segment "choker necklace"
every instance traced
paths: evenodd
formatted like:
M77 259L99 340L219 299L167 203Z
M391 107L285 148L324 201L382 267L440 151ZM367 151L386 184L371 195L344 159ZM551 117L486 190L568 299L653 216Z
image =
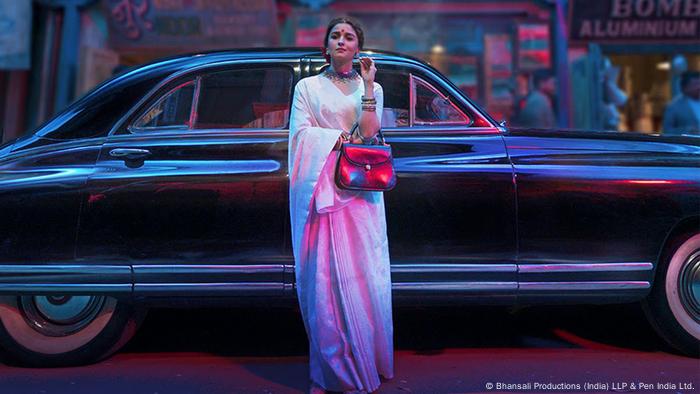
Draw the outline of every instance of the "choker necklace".
M355 69L352 69L346 73L339 73L333 70L332 67L327 67L322 74L323 75L332 81L346 84L351 82L359 76L359 75Z

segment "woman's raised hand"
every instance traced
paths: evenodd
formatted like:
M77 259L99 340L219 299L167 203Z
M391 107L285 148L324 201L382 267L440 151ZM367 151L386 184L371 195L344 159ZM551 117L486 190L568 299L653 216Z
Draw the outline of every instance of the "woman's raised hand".
M374 82L376 71L375 62L369 57L361 57L359 58L361 69L361 76L365 83Z

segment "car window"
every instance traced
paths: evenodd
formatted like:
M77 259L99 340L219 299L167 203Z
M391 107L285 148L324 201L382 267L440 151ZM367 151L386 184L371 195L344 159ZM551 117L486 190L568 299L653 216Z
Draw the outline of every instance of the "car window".
M409 74L404 72L390 71L379 69L375 77L375 81L381 85L383 89L384 99L384 106L381 124L382 127L407 127L410 125L409 120L410 113L409 112Z
M134 123L133 127L137 129L164 128L178 128L189 129L191 122L191 110L196 84L194 80L181 84L167 93L162 97Z
M425 80L407 71L387 69L378 69L375 80L383 87L384 97L384 110L382 116L381 127L398 127L444 125L464 125L474 127L482 127L490 125L487 121L478 116L475 121L451 101L449 97Z
M444 125L448 124L453 125L469 125L472 123L470 118L463 112L445 95L426 81L414 75L411 75L411 86L413 94L414 104L414 125Z
M195 128L273 128L277 129L286 127L289 111L292 77L291 69L278 67L279 68L266 68L231 70L209 74L202 77L196 113Z

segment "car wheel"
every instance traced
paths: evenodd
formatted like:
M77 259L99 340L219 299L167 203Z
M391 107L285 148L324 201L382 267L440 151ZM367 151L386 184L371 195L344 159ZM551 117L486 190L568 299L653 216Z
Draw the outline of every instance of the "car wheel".
M652 325L665 341L673 347L683 353L695 357L700 357L700 234L696 234L690 237L678 240L672 247L669 253L660 261L654 285L650 294L642 303L644 309Z
M0 296L0 344L9 357L9 361L23 366L67 366L91 363L108 356L124 345L135 333L144 317L146 311L112 297L103 296L44 295L40 296Z

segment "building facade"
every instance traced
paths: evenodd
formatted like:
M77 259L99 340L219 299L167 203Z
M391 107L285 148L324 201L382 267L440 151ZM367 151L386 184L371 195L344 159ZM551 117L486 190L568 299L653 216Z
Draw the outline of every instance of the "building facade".
M657 131L663 106L677 90L677 77L680 69L700 69L699 0L464 0L460 1L354 0L0 0L0 110L4 142L35 128L90 89L121 70L174 54L229 48L284 46L321 47L327 21L342 14L356 17L365 25L366 47L395 51L418 57L432 64L498 120L511 120L520 100L529 93L531 73L546 68L559 76L559 93L553 102L560 117L559 126L594 129L607 128L606 114L615 108L618 118L615 130ZM623 104L609 105L610 94L600 82L606 75L618 87L617 96L626 98Z

